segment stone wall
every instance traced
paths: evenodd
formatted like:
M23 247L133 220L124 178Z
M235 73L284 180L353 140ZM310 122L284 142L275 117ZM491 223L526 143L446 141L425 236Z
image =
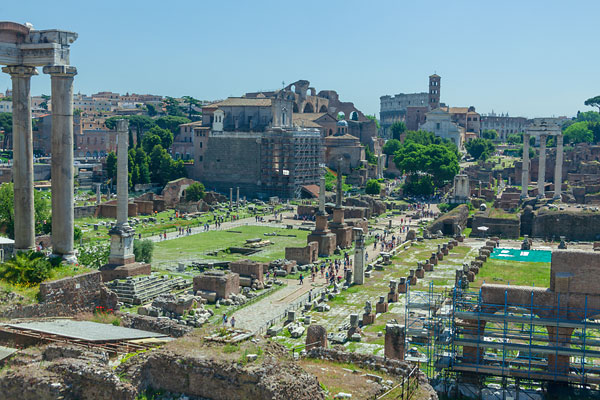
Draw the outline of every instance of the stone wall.
M25 318L59 316L69 316L78 312L93 312L99 305L108 309L117 310L117 296L102 284L100 271L94 271L89 273L40 284L40 304L16 305L0 311L0 318Z
M238 294L240 290L239 276L237 273L217 271L209 271L202 274L195 276L193 280L193 288L194 292L201 291L212 292L216 292L216 299L225 299L229 298L230 294Z
M192 326L182 325L176 321L168 318L158 318L133 314L123 314L121 317L121 326L128 328L137 329L168 335L172 337L181 337L193 330Z
M458 233L458 226L463 229L466 227L469 210L468 206L463 203L452 210L442 215L432 222L429 228L428 228L430 232L434 233L441 230L443 234L452 236Z
M78 206L74 207L74 217L75 219L95 216L95 214L97 210L97 206L96 205L93 205L89 206Z
M552 252L551 271L550 290L557 292L556 277L561 276L568 279L568 291L572 293L591 295L600 295L600 287L594 277L600 276L600 254L596 252L577 250L556 250Z
M568 241L592 241L600 239L600 214L584 211L580 212L570 211L557 211L541 210L536 213L533 219L532 225L531 236L538 238L553 238L557 239L561 236L565 236Z
M264 277L263 272L267 267L267 263L262 263L247 259L233 262L230 263L229 266L231 272L239 274L240 276L251 277L260 281L260 282L264 282Z
M109 218L116 219L117 215L117 209L116 200L110 201L112 202L102 203L99 207L99 217ZM138 214L138 207L136 203L128 203L128 217L136 217Z
M518 238L520 235L520 218L514 219L492 218L483 213L476 213L473 218L472 225L472 231L471 236L476 237L497 236L505 238ZM488 231L480 231L478 227L487 227Z
M285 258L288 260L292 260L296 261L299 265L303 265L310 264L314 262L318 259L318 242L310 242L307 246L303 247L289 247L285 248Z

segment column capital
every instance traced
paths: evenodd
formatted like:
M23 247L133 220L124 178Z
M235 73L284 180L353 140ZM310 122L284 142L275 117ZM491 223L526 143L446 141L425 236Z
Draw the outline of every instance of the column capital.
M52 76L59 76L72 77L77 74L77 68L73 66L63 65L55 65L51 66L43 66L43 74L48 74Z
M37 67L20 65L16 65L14 66L8 66L2 67L2 72L9 74L14 77L14 76L19 77L30 77L34 75L38 75L38 72L36 68Z

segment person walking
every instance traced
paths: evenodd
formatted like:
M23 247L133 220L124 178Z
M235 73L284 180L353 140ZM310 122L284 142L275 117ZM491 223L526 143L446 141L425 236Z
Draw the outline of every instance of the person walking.
M227 322L227 314L224 313L222 318L223 320L223 326L226 326Z
M235 328L235 318L233 315L230 319L231 328Z
M303 285L303 280L304 278L302 274L300 274L299 279L300 283L298 284Z

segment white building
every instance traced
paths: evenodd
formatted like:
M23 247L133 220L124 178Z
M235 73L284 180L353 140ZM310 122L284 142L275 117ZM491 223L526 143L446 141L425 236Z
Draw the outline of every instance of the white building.
M8 101L2 100L4 101L0 101L0 113L12 113L12 101Z
M451 121L451 116L448 112L438 108L426 114L426 122L419 127L420 130L431 132L437 136L451 141L460 148L462 148L464 141L464 129Z

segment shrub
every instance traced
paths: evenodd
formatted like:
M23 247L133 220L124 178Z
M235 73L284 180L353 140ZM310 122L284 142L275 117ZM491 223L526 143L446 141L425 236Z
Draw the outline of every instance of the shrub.
M134 254L136 261L147 263L151 263L152 259L154 247L154 243L150 240L146 239L144 240L138 240L134 241Z
M51 274L52 269L60 265L61 260L59 257L49 260L42 252L27 251L29 252L19 252L13 257L0 265L0 279L1 279L13 284L26 285L26 286L38 284L49 278Z
M381 189L381 187L378 181L374 179L372 179L367 182L366 186L365 191L367 194L376 195L380 193Z

